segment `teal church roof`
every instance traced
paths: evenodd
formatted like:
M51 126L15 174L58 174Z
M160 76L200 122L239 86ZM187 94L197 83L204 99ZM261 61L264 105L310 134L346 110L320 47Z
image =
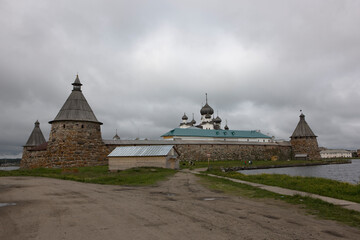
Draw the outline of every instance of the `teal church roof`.
M215 130L203 129L192 127L188 128L176 128L162 135L161 137L171 137L171 136L175 137L179 136L180 137L203 137L224 138L268 138L268 139L272 138L259 132L254 130Z

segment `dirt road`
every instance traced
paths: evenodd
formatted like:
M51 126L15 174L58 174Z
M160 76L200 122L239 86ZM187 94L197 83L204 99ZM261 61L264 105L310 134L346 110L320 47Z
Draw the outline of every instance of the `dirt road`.
M305 215L304 211L280 201L248 199L226 195L210 191L196 182L197 177L189 173L179 172L169 180L156 187L130 187L98 185L44 178L24 177L12 177L0 178L0 203L12 203L17 205L0 206L0 239L38 239L42 240L73 239L84 239L88 240L97 239L337 239L360 239L360 231L331 221L319 220L312 216Z

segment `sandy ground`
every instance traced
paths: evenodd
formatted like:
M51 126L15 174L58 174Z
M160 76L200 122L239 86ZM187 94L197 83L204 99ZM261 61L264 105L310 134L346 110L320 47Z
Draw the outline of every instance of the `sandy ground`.
M197 177L189 173L179 172L169 180L162 183L155 187L130 187L89 184L54 179L27 177L12 177L0 178L0 203L16 203L12 205L0 207L0 239L42 239L46 240L69 239L217 239L360 239L360 231L356 229L331 221L317 219L312 216L306 215L304 211L295 206L287 204L281 201L269 200L255 200L226 195L208 190L197 183Z

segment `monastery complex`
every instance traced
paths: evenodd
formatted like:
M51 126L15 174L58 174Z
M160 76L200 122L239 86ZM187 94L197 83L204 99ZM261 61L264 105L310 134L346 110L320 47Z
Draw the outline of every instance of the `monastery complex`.
M206 104L200 109L201 117L200 122L197 126L194 117L190 122L185 113L178 128L173 129L162 135L163 140L121 140L117 134L112 139L106 140L101 137L101 122L97 119L82 92L82 85L77 75L71 93L54 119L50 121L51 129L48 142L46 141L41 131L39 122L35 121L35 126L23 149L23 156L21 162L21 168L34 168L39 167L62 168L86 166L108 165L108 156L117 146L150 146L173 145L178 153L180 160L193 161L216 160L255 160L280 159L284 160L298 158L311 159L320 159L320 153L316 136L305 120L305 116L301 113L300 120L293 133L290 141L276 142L274 138L257 131L232 130L226 125L222 130L221 125L222 121L220 117L214 117L214 111L209 105L206 96Z

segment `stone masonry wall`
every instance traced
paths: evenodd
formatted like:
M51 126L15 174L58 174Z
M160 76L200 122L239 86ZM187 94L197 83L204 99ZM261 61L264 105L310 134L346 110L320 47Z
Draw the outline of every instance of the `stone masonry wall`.
M46 150L34 151L31 150L31 147L24 147L23 152L22 158L20 162L20 168L34 168L45 167L49 167L49 162L48 153Z
M207 161L208 159L207 154L210 154L210 160L214 161L223 160L269 160L274 156L281 160L286 160L291 159L292 154L292 150L290 145L284 146L273 144L266 145L254 144L215 144L200 144L174 144L176 148L180 155L179 159L182 161ZM109 153L118 146L127 146L125 145L107 145ZM138 144L130 144L133 146Z
M210 160L214 161L223 160L269 160L275 156L280 160L284 160L291 159L291 147L287 146L267 145L218 145L214 144L214 145L207 144L205 145L176 145L177 150L180 154L180 160L203 161L208 160L207 154L210 154Z
M108 164L106 156L118 146L128 146L145 145L143 144L134 144L128 145L124 144L118 145L105 145L101 142L99 146L95 145L99 140L89 140L89 136L81 139L74 138L71 132L56 134L56 129L51 134L47 150L43 151L33 151L24 149L23 158L21 162L21 168L49 167L74 167L85 166L104 165ZM265 145L257 144L215 144L202 143L197 144L174 144L180 155L179 160L186 161L208 161L207 154L210 154L210 161L227 160L271 160L274 156L281 160L287 160L292 158L292 149L290 145L284 145L269 144ZM66 135L71 135L67 142L62 142ZM73 130L80 126L72 124ZM54 142L54 135L59 136ZM59 124L56 128L64 126ZM96 130L93 134L97 135Z
M101 137L100 124L91 122L62 121L60 122L54 122L53 121L47 149L49 161L51 167L75 167L86 166L107 165L107 158L108 150L103 142Z
M303 137L299 138L294 138L290 141L293 148L293 153L295 157L295 154L308 154L309 158L309 160L312 160L321 159L319 147L318 149L318 143L316 137Z

